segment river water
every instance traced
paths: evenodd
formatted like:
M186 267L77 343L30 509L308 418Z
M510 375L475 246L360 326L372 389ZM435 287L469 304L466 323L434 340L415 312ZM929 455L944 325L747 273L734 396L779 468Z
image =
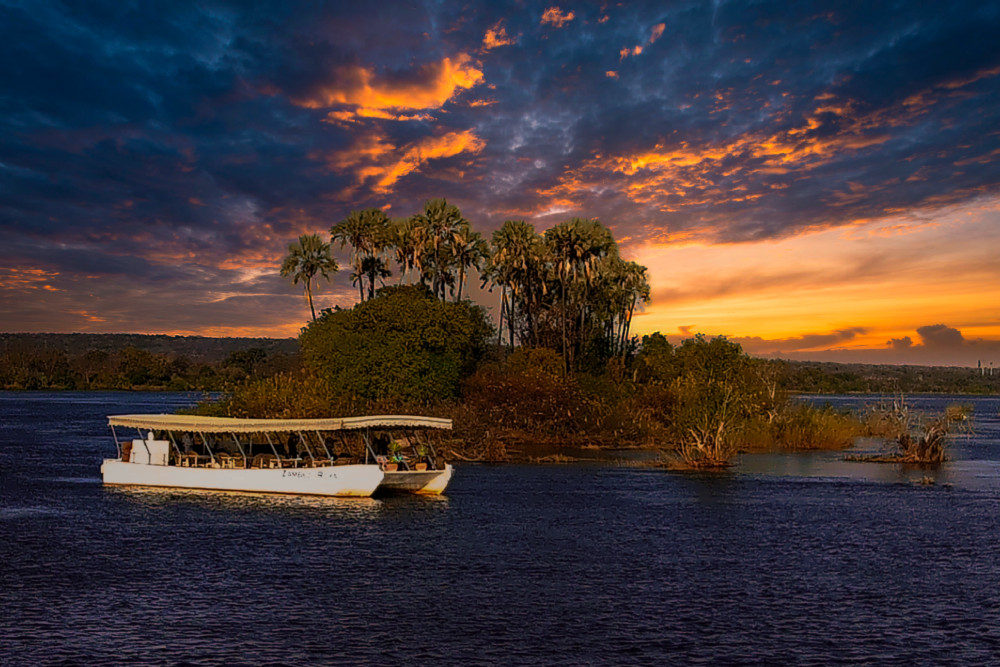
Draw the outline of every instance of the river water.
M845 463L839 453L746 456L727 474L686 474L614 465L506 466L459 465L445 498L310 499L215 493L127 491L102 488L99 461L114 454L106 414L172 411L197 399L188 394L0 392L0 665L594 664L823 665L850 664L997 664L1000 649L1000 399L973 398L977 432L957 438L952 460L937 471L908 470L896 465ZM956 399L914 398L916 406L939 407ZM858 404L859 398L831 398L839 408Z

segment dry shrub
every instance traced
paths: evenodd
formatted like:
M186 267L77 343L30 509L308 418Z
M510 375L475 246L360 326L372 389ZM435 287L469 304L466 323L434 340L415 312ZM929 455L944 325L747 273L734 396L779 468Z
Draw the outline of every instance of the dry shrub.
M703 382L691 377L683 377L674 382L671 387L676 397L671 425L677 447L675 452L680 466L695 469L722 469L731 465L731 460L738 452L737 435L746 421L739 391L733 383L725 381Z
M339 417L354 414L355 406L352 401L341 395L336 395L325 381L311 375L279 374L268 378L250 381L238 386L218 404L218 412L225 416L274 419L315 418Z
M463 386L463 399L475 420L508 432L519 431L545 437L567 437L580 432L589 415L589 405L572 380L540 370L514 370L487 366L466 380Z
M903 396L890 402L869 407L865 416L865 427L869 435L881 437L894 451L891 456L873 459L908 463L937 464L946 460L950 434L957 428L968 428L971 406L949 405L943 414L935 416L918 413L907 404Z

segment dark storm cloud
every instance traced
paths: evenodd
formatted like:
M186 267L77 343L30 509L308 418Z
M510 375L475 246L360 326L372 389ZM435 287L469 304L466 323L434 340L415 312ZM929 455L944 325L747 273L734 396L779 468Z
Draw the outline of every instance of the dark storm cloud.
M739 339L748 351L774 357L804 360L815 360L848 363L903 364L933 366L947 366L988 367L1000 359L1000 341L977 338L967 338L958 329L942 324L919 327L916 331L921 342L915 344L910 336L890 339L884 349L829 349L804 351L802 346L786 345L784 341L775 341L756 339Z
M994 192L1000 178L998 4L957 2L944 11L919 3L822 6L810 3L624 3L623 7L542 3L171 3L155 6L117 2L74 4L0 2L0 259L11 271L37 270L56 277L51 289L82 289L73 276L85 276L94 300L116 298L115 311L157 289L164 304L189 300L200 289L227 295L221 300L297 294L297 289L263 273L297 234L324 231L352 209L387 205L391 215L408 215L429 197L447 196L487 232L510 217L530 218L541 228L573 215L598 216L635 241L677 233L732 240L771 238L887 213L944 205ZM3 304L12 330L22 302L37 296L8 289ZM350 294L347 272L340 273L328 295ZM117 293L107 286L125 273L130 283ZM56 312L47 326L25 318L43 330L62 327ZM546 10L557 5L559 20L542 19ZM505 39L486 41L487 31L500 30Z

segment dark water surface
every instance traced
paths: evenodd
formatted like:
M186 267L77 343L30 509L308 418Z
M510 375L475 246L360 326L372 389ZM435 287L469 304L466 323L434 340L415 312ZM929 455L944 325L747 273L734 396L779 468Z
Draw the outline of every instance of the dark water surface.
M975 398L977 433L958 440L954 460L936 472L904 470L900 466L844 463L839 454L745 457L732 473L702 476L601 465L498 467L459 465L447 497L326 500L231 494L119 491L100 486L100 460L115 453L104 416L115 413L168 411L195 401L190 395L125 393L0 393L0 665L234 664L798 664L998 664L1000 658L1000 400ZM914 399L932 407L955 399ZM927 475L937 484L914 484Z

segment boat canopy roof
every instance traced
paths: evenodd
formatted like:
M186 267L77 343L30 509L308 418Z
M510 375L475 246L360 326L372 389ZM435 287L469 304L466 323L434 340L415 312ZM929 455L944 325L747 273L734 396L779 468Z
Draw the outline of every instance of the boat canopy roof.
M245 433L354 430L369 428L405 428L452 429L451 419L404 415L388 415L317 419L245 419L172 414L133 414L108 416L109 426L135 427L140 429L221 433Z

